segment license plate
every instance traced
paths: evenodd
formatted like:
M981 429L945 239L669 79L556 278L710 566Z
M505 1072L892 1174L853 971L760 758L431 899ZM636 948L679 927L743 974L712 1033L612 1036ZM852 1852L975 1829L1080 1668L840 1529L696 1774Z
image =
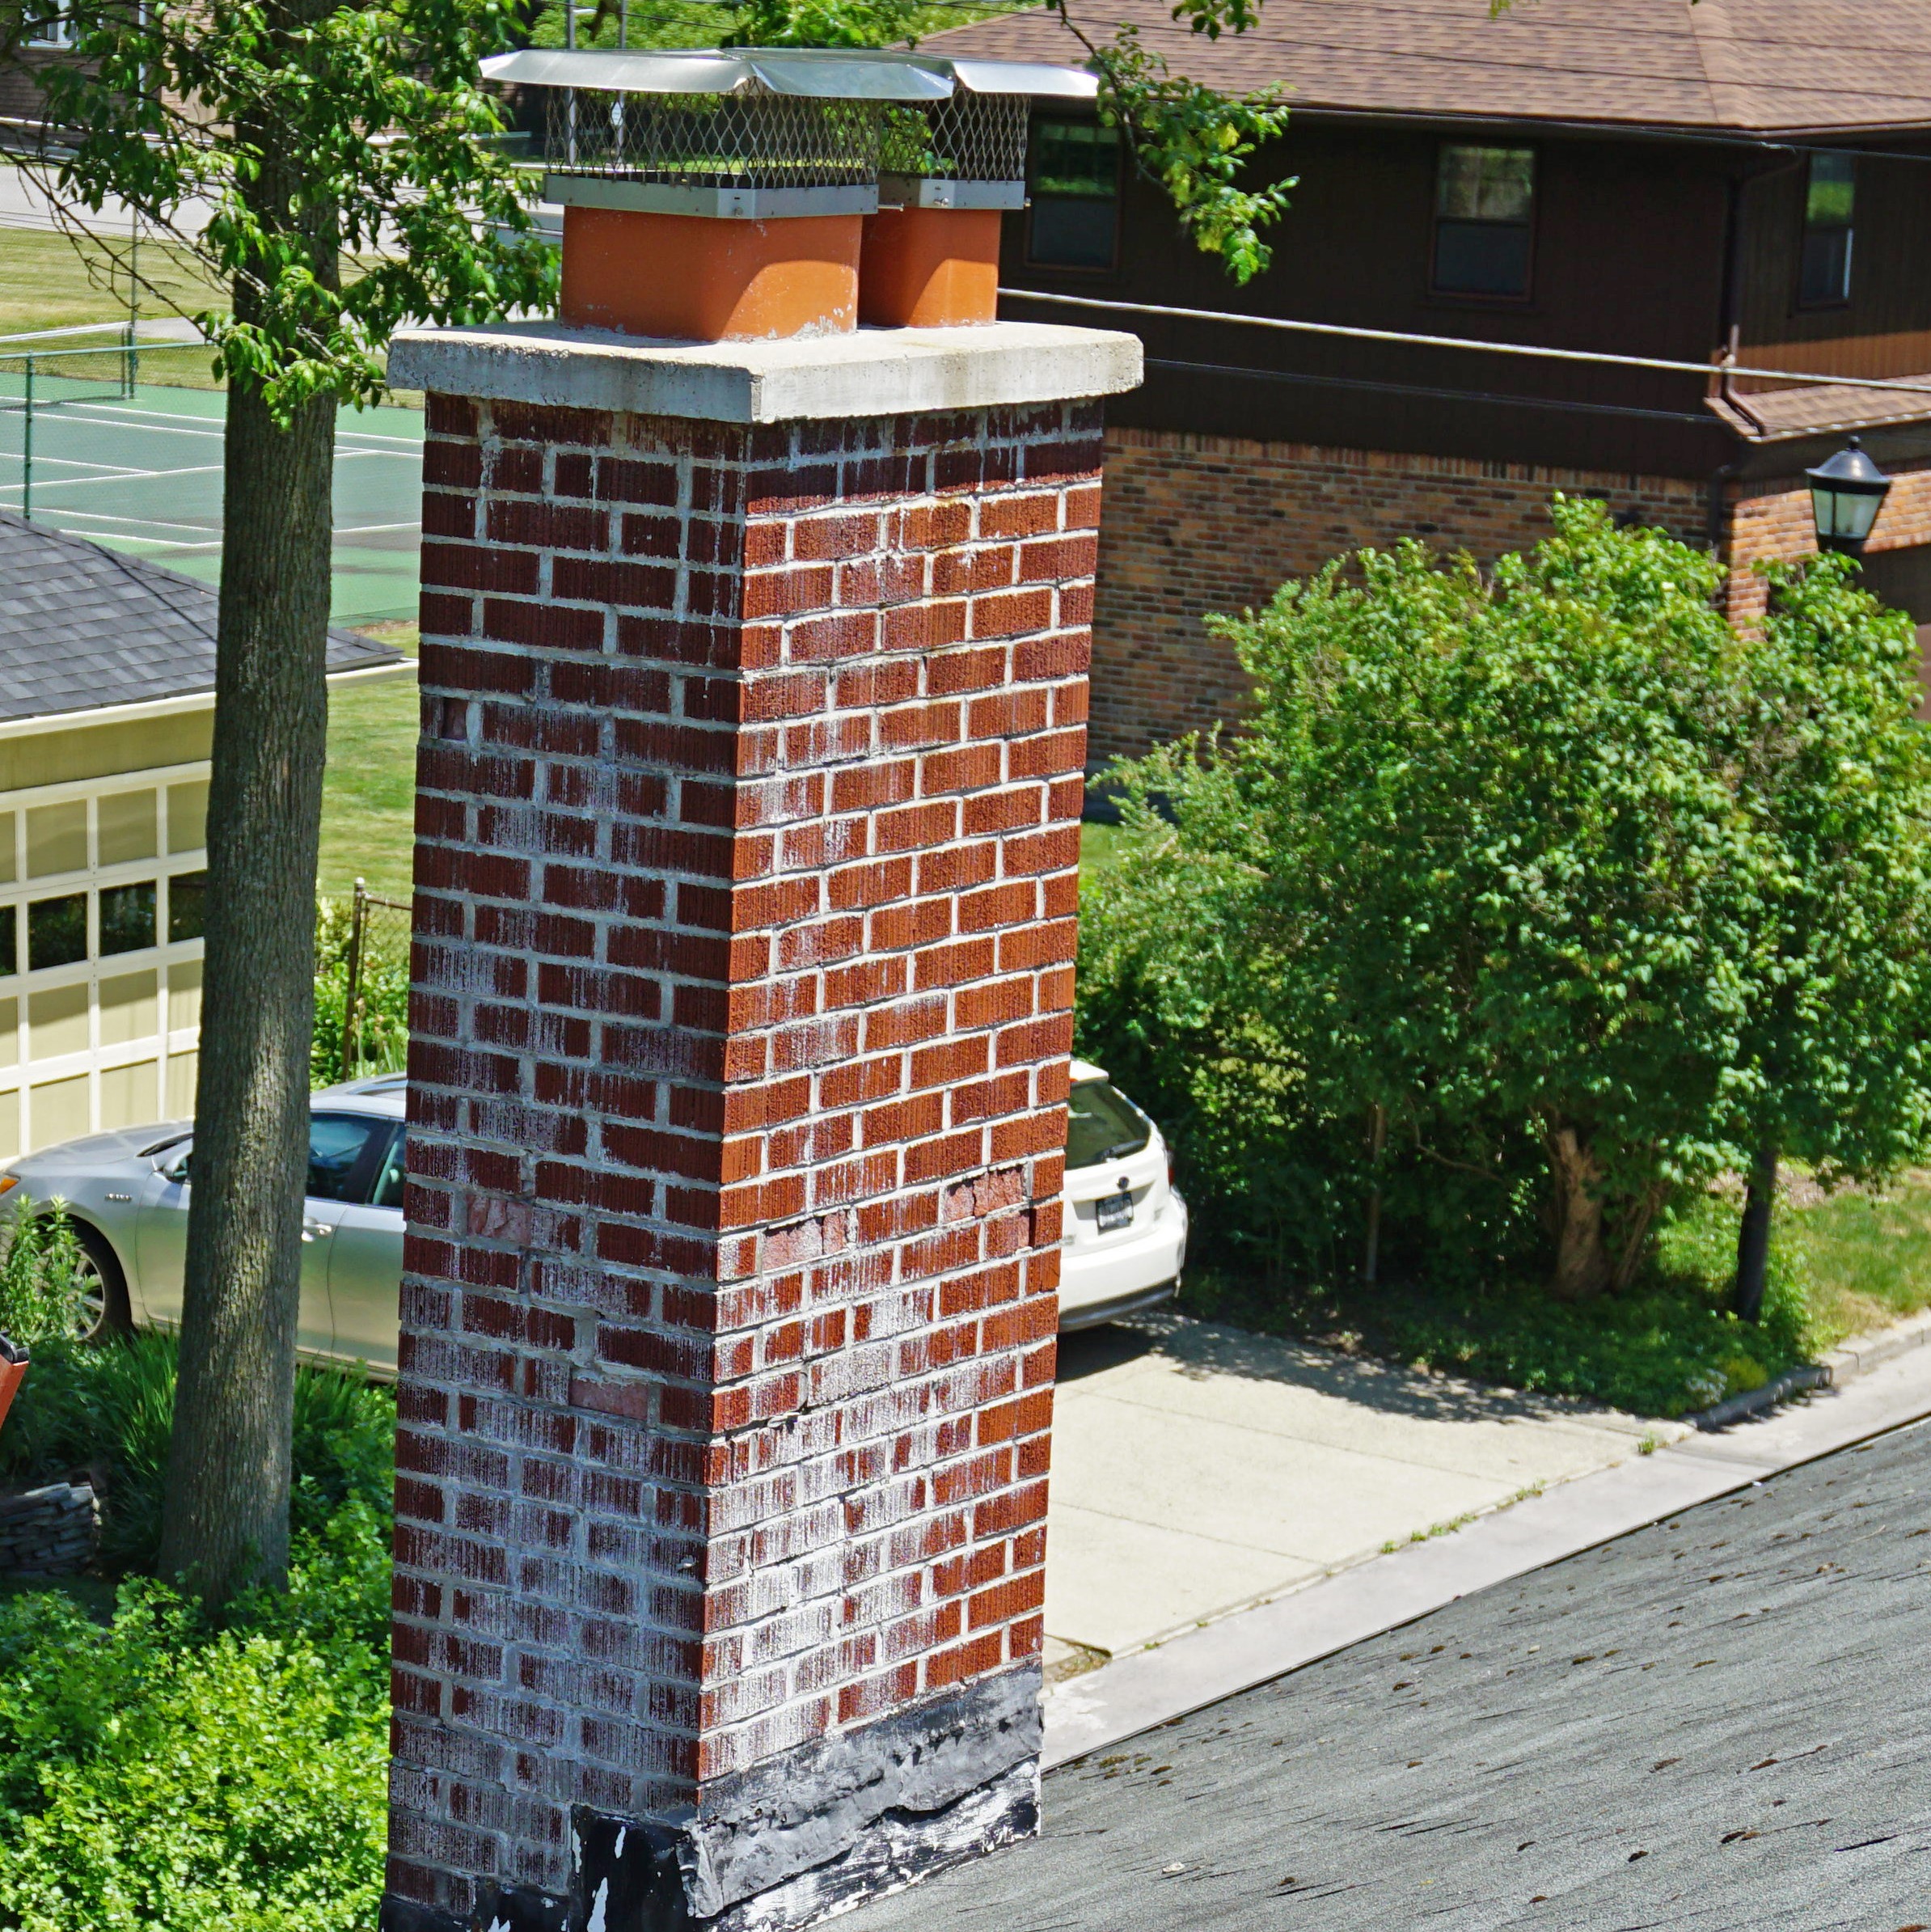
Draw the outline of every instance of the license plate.
M1133 1203L1130 1192L1123 1189L1118 1194L1101 1198L1096 1203L1096 1230L1102 1233L1116 1231L1130 1225L1133 1216Z

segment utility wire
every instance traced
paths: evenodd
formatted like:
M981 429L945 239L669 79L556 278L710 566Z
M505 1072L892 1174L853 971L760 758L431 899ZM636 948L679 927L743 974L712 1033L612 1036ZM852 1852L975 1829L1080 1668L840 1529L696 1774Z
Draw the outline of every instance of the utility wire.
M1433 335L1169 306L1137 303L1001 286L998 292L1002 298L1111 312L1244 326L1274 331L1534 358L1700 375L1728 374L1817 386L1887 391L1931 396L1931 380L1855 377L1764 368L1726 362L1701 362Z

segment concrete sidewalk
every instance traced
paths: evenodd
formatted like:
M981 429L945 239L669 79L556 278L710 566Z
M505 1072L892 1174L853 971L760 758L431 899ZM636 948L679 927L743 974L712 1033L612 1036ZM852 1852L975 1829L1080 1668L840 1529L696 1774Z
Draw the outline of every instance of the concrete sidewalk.
M1049 1674L1057 1680L1305 1585L1324 1575L1614 1464L1689 1434L1684 1424L1634 1418L1583 1402L1515 1394L1164 1314L1067 1338L1062 1342L1050 1489L1046 1615Z

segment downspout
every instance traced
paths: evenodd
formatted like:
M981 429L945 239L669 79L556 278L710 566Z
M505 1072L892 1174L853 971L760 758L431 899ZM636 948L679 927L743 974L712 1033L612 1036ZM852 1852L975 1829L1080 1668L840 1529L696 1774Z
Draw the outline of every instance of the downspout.
M1744 204L1747 188L1756 178L1794 163L1787 158L1760 171L1745 169L1727 176L1722 274L1718 323L1718 395L1722 402L1761 433L1764 425L1735 393L1731 371L1739 353Z
M1743 168L1727 176L1718 321L1718 396L1725 406L1760 435L1766 426L1735 389L1732 372L1739 354L1747 194L1751 185L1803 163L1802 153L1786 154L1759 168ZM1737 464L1728 460L1712 474L1707 487L1707 535L1713 555L1723 555L1728 520L1727 487L1737 474Z
M1785 154L1757 168L1743 167L1727 178L1723 262L1718 332L1720 398L1760 431L1763 424L1735 392L1729 370L1739 353L1747 196L1751 186L1803 164L1807 157L1802 150Z

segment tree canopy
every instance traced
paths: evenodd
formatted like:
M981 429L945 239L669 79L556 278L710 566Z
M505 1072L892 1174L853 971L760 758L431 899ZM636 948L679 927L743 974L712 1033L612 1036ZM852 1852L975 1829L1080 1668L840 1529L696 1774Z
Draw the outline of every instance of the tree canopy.
M1658 531L1617 529L1600 505L1556 501L1551 539L1485 571L1408 543L1285 586L1263 612L1217 622L1255 683L1244 729L1166 748L1126 768L1132 860L1109 868L1088 901L1083 1017L1101 1036L1145 1003L1139 1055L1182 1039L1202 1069L1238 1066L1252 1102L1215 1101L1223 1186L1270 1163L1291 1130L1305 1165L1324 1142L1342 1196L1375 1184L1361 1152L1384 1121L1386 1167L1405 1163L1535 1207L1549 1281L1569 1298L1627 1286L1643 1265L1658 1217L1680 1190L1749 1165L1766 1142L1820 1165L1867 1176L1891 1169L1921 1144L1930 1097L1920 1038L1931 1009L1931 747L1916 719L1909 625L1861 590L1843 559L1773 569L1771 613L1760 635L1734 631L1715 606L1721 565Z

